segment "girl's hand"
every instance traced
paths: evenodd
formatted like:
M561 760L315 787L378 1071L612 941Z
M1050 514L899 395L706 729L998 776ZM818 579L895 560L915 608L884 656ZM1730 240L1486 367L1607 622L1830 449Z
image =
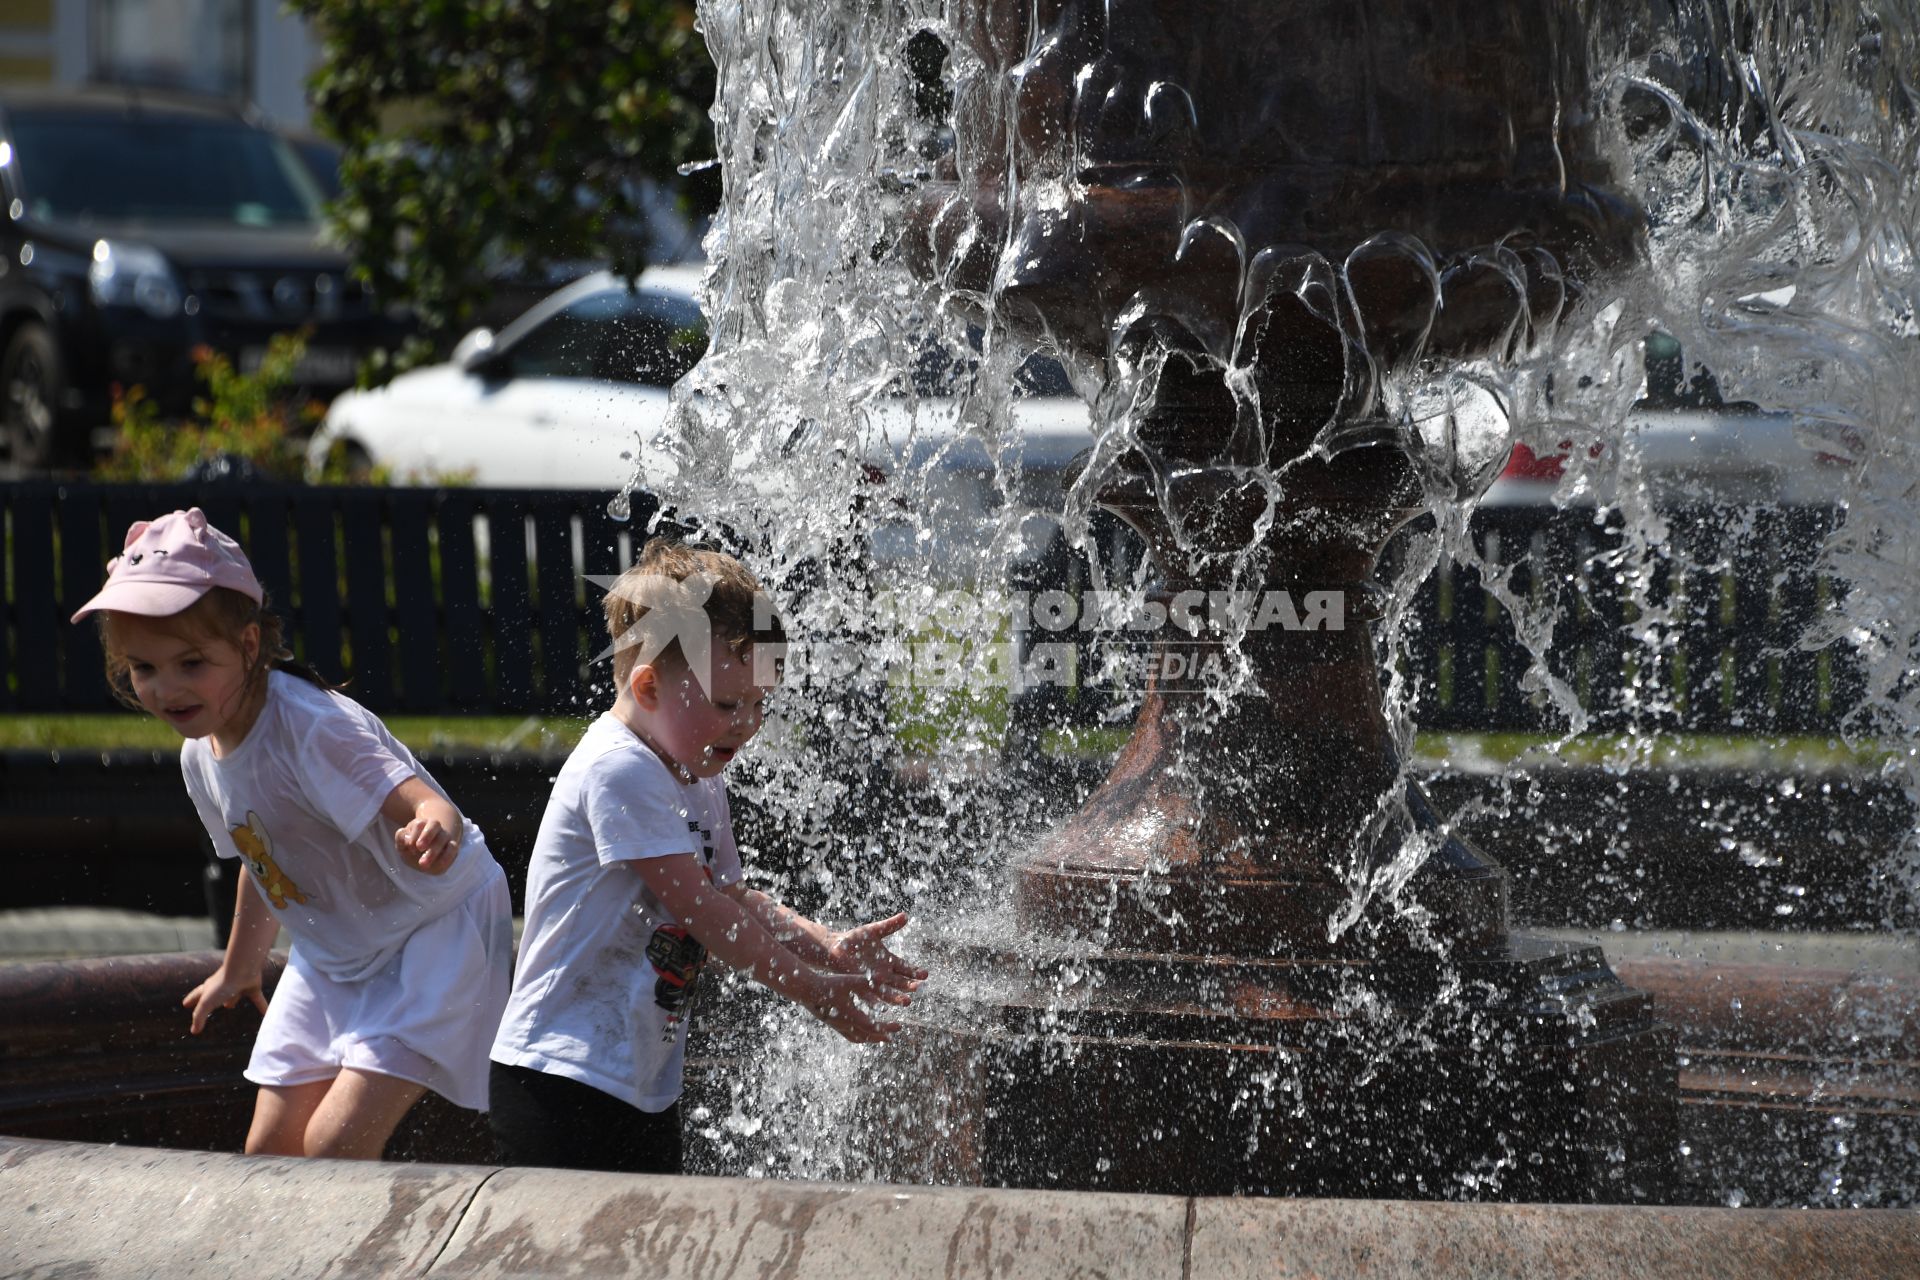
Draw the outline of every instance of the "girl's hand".
M215 1007L233 1009L243 996L250 998L261 1014L266 1014L268 1003L262 987L262 975L258 972L246 975L230 971L223 963L212 975L187 994L181 1003L192 1010L191 1033L198 1036Z
M394 841L398 852L426 874L440 875L451 867L457 854L464 830L463 820L451 802L427 785L417 774L397 785L382 802L379 814L395 827Z
M859 1000L905 1006L911 1002L906 995L881 989L869 979L862 976L816 972L807 995L796 998L810 1013L849 1041L856 1043L885 1043L902 1028L899 1022L878 1022L860 1005Z
M885 945L883 940L907 925L909 918L904 912L891 917L861 925L832 936L827 949L827 966L837 973L866 975L879 990L904 995L915 991L928 976L928 972L902 960Z
M401 854L413 859L419 870L431 875L441 875L452 866L459 849L459 841L438 821L430 817L417 817L395 832L396 847Z

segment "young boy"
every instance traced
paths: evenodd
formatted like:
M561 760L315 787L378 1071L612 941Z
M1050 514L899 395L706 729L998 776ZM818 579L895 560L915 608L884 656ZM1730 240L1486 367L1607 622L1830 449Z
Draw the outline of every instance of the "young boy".
M559 774L539 830L529 872L524 930L511 998L492 1049L490 1121L502 1163L635 1172L681 1171L679 1109L687 1028L700 970L708 953L796 1002L851 1041L884 1042L900 1024L875 1021L859 1001L905 1006L926 973L897 959L883 941L908 922L904 913L836 934L743 884L721 772L760 727L768 686L755 681L754 644L783 642L778 623L756 625L757 580L733 557L655 538L609 592L604 608L614 648L615 704L591 726Z

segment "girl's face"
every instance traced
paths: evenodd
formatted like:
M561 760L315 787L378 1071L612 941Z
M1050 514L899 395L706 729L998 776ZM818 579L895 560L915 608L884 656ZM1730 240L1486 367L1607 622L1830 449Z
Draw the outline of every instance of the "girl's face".
M188 738L212 736L221 752L236 747L257 714L247 678L259 654L259 627L251 623L243 632L238 646L224 639L187 633L165 625L167 621L117 613L112 620L115 637L127 661L131 687L143 707Z

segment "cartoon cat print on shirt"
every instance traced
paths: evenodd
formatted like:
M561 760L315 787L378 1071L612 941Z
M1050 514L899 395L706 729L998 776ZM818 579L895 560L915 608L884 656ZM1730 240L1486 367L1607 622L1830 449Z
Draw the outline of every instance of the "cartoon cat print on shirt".
M289 899L304 906L309 898L276 864L272 855L272 840L258 814L249 809L246 825L232 828L230 834L252 871L259 887L269 898L276 909L285 910Z

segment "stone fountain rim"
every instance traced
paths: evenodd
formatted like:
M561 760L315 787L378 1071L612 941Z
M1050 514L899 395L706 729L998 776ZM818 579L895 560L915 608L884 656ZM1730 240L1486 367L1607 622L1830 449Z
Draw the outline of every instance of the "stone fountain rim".
M1097 1270L1120 1277L1346 1274L1365 1256L1370 1275L1523 1277L1570 1273L1590 1258L1605 1258L1607 1271L1716 1277L1911 1274L1920 1269L1920 1209L1805 1210L1311 1199L1254 1199L603 1174L483 1166L368 1164L63 1143L0 1136L0 1217L11 1265L30 1271L83 1260L98 1274L243 1274L263 1260L291 1261L282 1233L248 1230L301 1204L295 1272L416 1276L561 1270L577 1275L626 1275L647 1264L664 1274L715 1274L715 1266L797 1275L896 1274L920 1270L962 1277Z

